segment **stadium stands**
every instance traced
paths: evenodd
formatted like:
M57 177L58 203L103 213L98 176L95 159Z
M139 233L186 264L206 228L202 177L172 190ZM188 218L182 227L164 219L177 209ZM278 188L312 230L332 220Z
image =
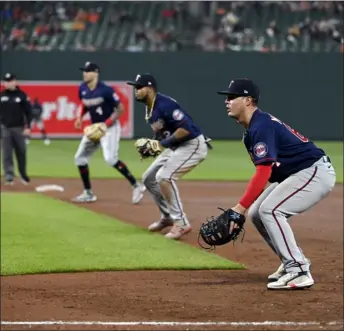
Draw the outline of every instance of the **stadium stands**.
M1 26L0 37L2 50L26 50L30 51L71 50L95 51L100 50L137 52L148 51L175 51L192 50L215 51L300 52L343 52L344 1L329 1L264 1L260 2L250 1L202 1L198 2L180 1L139 1L85 2L81 1L61 2L40 2L4 1L0 3L1 17Z

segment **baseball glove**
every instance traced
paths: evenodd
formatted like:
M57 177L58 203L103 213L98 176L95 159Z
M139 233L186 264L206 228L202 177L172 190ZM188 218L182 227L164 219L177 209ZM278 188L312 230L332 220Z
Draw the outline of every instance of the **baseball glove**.
M95 143L98 143L102 137L106 134L107 128L106 124L102 122L100 123L95 123L84 128L84 133L87 137L87 138Z
M231 209L225 210L221 208L217 208L223 211L223 213L217 217L212 216L207 222L202 224L199 231L198 240L199 245L204 248L207 249L215 248L215 246L223 245L236 240L241 232L244 232L245 217ZM200 242L200 236L205 243L212 247L207 247L203 246Z
M135 146L142 159L148 158L151 157L155 157L159 155L162 151L162 148L158 140L156 140L145 138L140 138L135 142Z

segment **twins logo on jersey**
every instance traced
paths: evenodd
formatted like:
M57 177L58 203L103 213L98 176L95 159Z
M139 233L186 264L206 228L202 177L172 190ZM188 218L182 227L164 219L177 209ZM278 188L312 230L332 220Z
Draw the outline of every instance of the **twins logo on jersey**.
M176 121L180 121L184 118L184 114L183 113L180 109L176 109L175 111L174 109L172 116Z
M261 158L267 155L268 149L267 145L265 143L261 142L260 142L256 144L253 149L255 156Z

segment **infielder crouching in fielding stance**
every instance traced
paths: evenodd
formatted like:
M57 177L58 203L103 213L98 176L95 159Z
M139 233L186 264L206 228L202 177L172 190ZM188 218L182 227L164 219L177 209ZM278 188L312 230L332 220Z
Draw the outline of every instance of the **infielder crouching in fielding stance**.
M336 178L335 171L328 156L324 152L308 139L275 117L258 109L259 89L254 83L246 79L232 80L227 90L218 93L226 96L225 104L229 116L237 120L245 129L243 141L252 161L256 167L256 171L248 186L246 191L236 206L226 211L216 218L211 219L200 227L200 234L206 243L213 245L220 245L235 239L241 230L245 221L245 213L250 218L260 234L275 254L279 257L281 264L276 272L269 276L267 288L271 290L310 288L314 283L310 270L310 262L297 245L293 232L288 222L289 217L305 212L328 195L334 187ZM214 234L222 233L221 238L214 239ZM268 181L270 186L265 188Z
M152 196L161 213L161 219L153 223L148 227L149 231L160 231L167 227L173 226L164 237L172 239L178 239L191 231L192 227L184 212L178 189L176 183L177 180L200 164L206 158L208 151L208 143L200 130L194 123L192 119L180 106L175 100L167 96L157 92L157 86L156 81L152 75L148 74L139 74L134 82L127 83L135 87L135 99L146 104L146 121L150 124L155 136L154 139L141 138L136 141L136 147L143 158L153 156L159 155L143 175L143 183ZM164 147L166 149L160 154Z
M82 68L84 81L80 86L79 91L79 97L83 104L83 108L82 112L75 121L75 127L81 130L82 118L88 111L92 124L84 129L84 134L75 155L75 162L78 167L84 188L84 192L74 199L75 202L92 202L98 200L91 188L88 163L89 159L94 152L101 146L104 158L108 165L116 169L129 181L133 188L132 203L134 204L139 203L143 196L145 190L145 186L136 180L124 163L118 159L118 152L121 133L120 122L117 120L123 111L123 107L118 96L115 92L113 88L107 85L103 82L99 81L99 68L95 63L86 62L85 66Z

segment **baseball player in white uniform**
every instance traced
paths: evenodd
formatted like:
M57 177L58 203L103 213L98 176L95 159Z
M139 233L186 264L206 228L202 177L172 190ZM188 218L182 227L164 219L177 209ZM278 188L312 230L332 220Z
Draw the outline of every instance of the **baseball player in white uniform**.
M120 122L117 120L123 111L123 107L118 96L112 87L99 80L99 66L94 63L86 62L84 67L80 68L83 72L84 82L80 85L79 92L79 97L83 104L83 108L81 113L75 121L75 128L81 129L82 118L88 111L92 123L104 123L106 126L106 134L96 143L92 141L84 134L75 155L75 164L77 165L84 188L83 192L74 199L75 202L93 202L98 199L92 190L90 181L88 161L92 154L101 146L103 153L103 157L108 165L118 170L129 182L133 186L132 203L135 204L139 203L143 197L145 186L132 175L125 163L119 160L118 154L121 131Z

